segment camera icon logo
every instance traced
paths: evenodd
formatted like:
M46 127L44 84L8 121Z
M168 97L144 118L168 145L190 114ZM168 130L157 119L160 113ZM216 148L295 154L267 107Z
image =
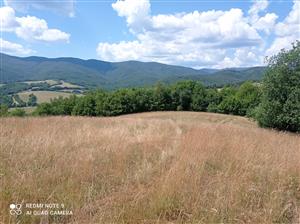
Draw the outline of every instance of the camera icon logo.
M22 213L22 209L21 211L22 205L23 204L10 204L9 208L10 206L10 214L13 215L21 215Z

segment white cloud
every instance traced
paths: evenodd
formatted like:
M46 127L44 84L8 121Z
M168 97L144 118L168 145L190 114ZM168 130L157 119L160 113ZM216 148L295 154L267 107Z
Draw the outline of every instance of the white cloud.
M218 11L212 10L204 12L196 11L188 13L168 14L150 15L150 4L149 0L127 0L121 1L119 0L111 6L117 11L118 15L125 17L129 28L136 38L134 41L122 41L118 43L98 43L97 52L100 59L112 61L137 60L148 61L155 61L172 64L178 64L195 67L207 66L216 67L224 60L228 52L234 49L254 46L258 47L264 43L256 28L251 25L241 9L234 8L227 11ZM260 22L260 27L267 26L270 20L269 16ZM256 50L251 53L255 54Z
M14 31L14 30L18 25L18 24L15 17L15 13L13 9L9 7L1 7L0 10L0 16L1 32L5 31L9 32Z
M70 34L68 34L59 30L55 29L49 29L46 21L32 16L28 16L26 17L15 18L18 21L19 25L16 29L16 35L21 38L29 41L32 40L38 40L50 42L59 41L69 42Z
M267 0L254 0L254 4L251 7L248 12L249 16L249 22L255 29L259 30L264 31L268 34L272 31L276 23L276 21L278 17L275 13L268 13L263 16L260 16L261 13L266 11L266 10L269 5L269 1Z
M293 8L292 9L286 18L281 22L277 23L275 27L275 31L276 37L272 44L266 52L266 55L270 56L275 54L285 47L285 49L289 49L292 47L291 43L297 41L295 40L300 40L300 1L298 1L294 0Z
M129 42L122 41L121 43L115 44L103 43L99 43L98 48L98 52L102 53L104 57L103 58L104 60L117 61L121 60L125 58L129 58L132 60L136 60L140 58L140 56L144 54L147 49L145 49L143 45L137 41L133 41ZM117 58L113 59L113 58L117 56Z
M0 51L4 53L16 55L26 55L34 53L34 51L30 49L26 48L19 44L7 41L1 38L0 39Z
M149 19L150 9L150 4L149 0L118 0L117 2L112 4L113 9L117 12L119 16L124 17L126 17L126 20L128 25L131 29L132 32L138 31L145 26L145 22L146 24Z
M69 15L67 16L73 17L75 13L75 0L63 0L65 1L49 0L45 1L39 0L22 1L18 0L4 0L5 4L6 5L11 7L18 11L25 12L27 12L30 8L34 8L34 9L51 11L56 12L60 14Z
M174 37L183 44L193 41L201 42L213 45L227 45L242 44L239 42L244 42L245 45L258 43L261 39L256 30L249 26L246 22L243 13L240 9L232 9L228 11L213 11L201 12L195 11L191 13L172 15L158 15L152 17L152 27L145 31L143 35L148 35L154 38L165 39L169 38L174 39Z
M57 29L49 29L46 21L33 16L20 17L16 17L14 9L8 6L0 8L1 32L15 32L17 36L27 41L37 41L54 42L58 41L69 42L70 34L64 32Z
M36 37L37 40L40 40L49 42L60 41L69 42L70 34L68 34L57 29L46 29L41 35Z
M266 52L266 56L270 56L274 55L280 51L282 49L290 49L292 47L291 43L296 42L294 41L299 40L299 36L295 36L291 35L293 36L279 37L278 37L273 41L272 45L268 48Z
M300 28L299 29L300 24L300 1L294 1L294 4L292 9L289 14L284 20L284 21L277 24L275 32L277 36L287 36L294 35L296 32L299 36Z
M244 67L257 66L262 65L264 58L261 54L260 56L259 54L255 48L256 47L248 47L246 48L242 48L236 49L232 57L230 57L226 56L216 67L215 65L216 68L233 67Z
M248 13L250 15L250 19L255 22L256 21L259 19L259 13L265 11L267 8L269 4L268 0L254 0L254 3L249 10Z
M253 27L258 30L264 30L267 34L271 34L270 33L273 29L275 27L276 21L278 17L275 13L268 13L264 16L259 18L253 23Z

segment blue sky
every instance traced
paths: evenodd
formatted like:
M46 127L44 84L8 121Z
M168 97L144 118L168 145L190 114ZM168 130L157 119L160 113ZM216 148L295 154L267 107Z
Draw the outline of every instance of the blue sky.
M37 0L1 0L0 12L1 28L1 52L21 56L35 55L49 57L77 57L85 59L92 58L110 61L124 61L129 60L152 61L198 68L206 67L213 68L236 67L263 65L265 56L276 54L282 48L289 48L292 42L300 39L300 1L278 0L271 1L265 0L237 1L233 0L220 1L188 0L125 0L103 1L98 0L86 1L68 0L64 1L50 0L45 1Z

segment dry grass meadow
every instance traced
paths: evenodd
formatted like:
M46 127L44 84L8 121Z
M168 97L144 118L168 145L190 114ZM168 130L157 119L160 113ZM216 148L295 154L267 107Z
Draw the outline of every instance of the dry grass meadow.
M70 97L70 96L74 94L70 93L62 92L56 91L26 91L18 93L19 97L25 102L28 102L29 96L30 94L34 94L37 98L37 102L38 104L46 102L50 102L52 98L53 99L60 97L60 96L64 98Z
M91 223L300 223L300 136L257 128L255 124L244 118L218 114L183 112L158 112L130 115L112 118L60 117L20 118L0 118L0 156L1 200L0 215L2 223L76 223L80 224ZM70 216L33 216L23 214L19 216L10 216L9 211L9 203L63 203L74 214Z

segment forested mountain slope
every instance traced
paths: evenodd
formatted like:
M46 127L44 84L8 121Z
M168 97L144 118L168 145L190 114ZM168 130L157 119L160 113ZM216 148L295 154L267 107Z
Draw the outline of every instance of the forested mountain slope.
M152 85L159 81L167 83L171 83L176 81L188 79L201 81L206 85L222 85L231 83L238 83L247 80L261 80L265 67L258 67L234 69L224 69L220 70L214 69L202 69L198 70L180 66L169 65L153 62L148 62L130 61L114 63L91 59L85 60L74 58L55 58L33 57L18 57L1 54L1 68L0 83L9 83L32 80L38 80L57 79L87 87L101 87L107 89L113 89L123 87L128 87Z

